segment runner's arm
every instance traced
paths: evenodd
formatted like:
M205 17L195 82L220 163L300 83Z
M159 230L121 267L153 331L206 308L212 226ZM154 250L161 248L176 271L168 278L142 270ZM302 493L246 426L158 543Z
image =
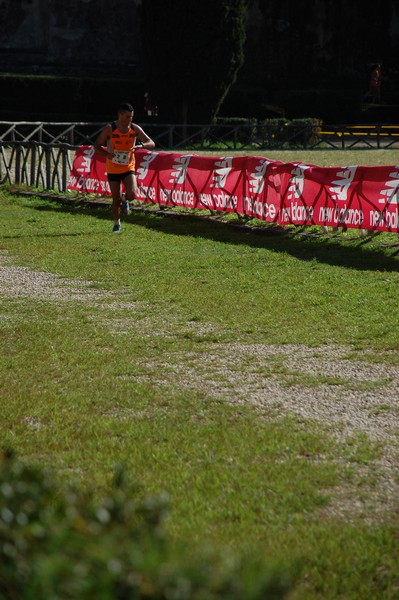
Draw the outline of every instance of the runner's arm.
M143 144L139 147L142 149L150 149L155 147L155 143L144 131L140 126L134 123L133 122L132 126L138 138L142 143Z
M94 143L94 147L95 151L107 158L113 158L114 153L108 151L106 147L107 145L107 141L110 137L112 133L112 128L110 124L107 124L102 130L98 136Z

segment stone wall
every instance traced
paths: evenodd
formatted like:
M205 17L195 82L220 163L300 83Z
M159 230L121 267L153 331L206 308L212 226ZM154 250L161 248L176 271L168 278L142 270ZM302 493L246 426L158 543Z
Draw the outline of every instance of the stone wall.
M284 78L290 86L294 83L318 84L322 78L362 78L371 61L383 61L385 70L398 71L399 31L399 9L397 0L386 0L379 4L369 0L306 0L248 0L249 8L245 64L239 75L240 82L247 85L267 86L272 81L274 85ZM46 74L93 75L138 75L141 63L140 18L139 12L142 0L0 0L0 71Z
M140 32L138 10L141 0L0 0L0 71L48 74L74 74L85 75L134 73L140 61Z
M328 121L336 118L340 122L365 121L367 117L383 122L396 122L399 118L399 4L397 0L385 0L379 3L369 0L276 0L248 0L249 9L244 64L222 107L222 116L243 116L264 118L286 113L289 117L316 116ZM13 73L58 76L57 82L40 82L40 92L23 80L15 82L0 77L0 114L15 119L26 112L26 99L33 115L38 118L39 113L59 112L72 118L108 112L111 108L110 89L113 97L127 99L140 106L147 87L146 78L142 67L140 14L141 0L0 0L0 73ZM383 81L382 88L383 114L373 115L361 112L372 62L382 62Z

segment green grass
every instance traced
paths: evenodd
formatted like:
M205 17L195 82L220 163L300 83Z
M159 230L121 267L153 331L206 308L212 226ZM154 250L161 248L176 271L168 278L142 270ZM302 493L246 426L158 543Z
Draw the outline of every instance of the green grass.
M257 152L256 150L232 152L232 155L249 156L263 156L275 160L286 162L302 162L306 164L324 167L348 165L376 166L397 165L399 161L399 149L352 149L348 150L324 149L317 149L311 150L270 150ZM199 154L219 155L221 151L214 151L202 152ZM226 155L226 149L223 149L223 155Z
M375 364L399 364L398 319L396 309L399 279L398 237L383 233L363 239L353 233L308 237L302 229L282 235L238 231L221 223L135 211L125 224L122 235L112 235L108 210L66 207L43 199L18 197L0 192L0 247L16 264L89 282L93 297L61 299L29 295L2 295L0 327L1 437L24 461L37 462L56 472L60 483L73 480L99 494L110 484L115 465L121 462L145 493L167 491L172 507L167 529L175 540L189 538L193 544L210 543L257 555L263 559L301 560L301 577L293 599L352 598L397 598L399 546L394 515L375 516L369 491L378 486L378 460L383 448L361 434L337 443L327 426L280 414L276 407L257 408L231 402L233 384L221 370L218 390L211 392L210 357L218 351L227 365L244 379L256 377L256 368L266 377L278 374L286 385L356 387L362 383L324 376L306 376L286 368L278 353L260 362L225 354L232 344L343 344L351 357L373 356ZM339 496L349 505L361 497L371 519L350 510L340 516L332 510Z

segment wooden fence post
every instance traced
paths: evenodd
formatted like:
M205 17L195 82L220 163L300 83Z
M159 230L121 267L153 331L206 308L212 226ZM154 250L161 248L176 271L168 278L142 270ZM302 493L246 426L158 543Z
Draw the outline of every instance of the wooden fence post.
M46 189L51 189L51 147L47 146L46 145L45 152L45 158L46 178Z
M21 168L21 152L22 148L18 145L16 148L15 161L15 183L17 184L21 183L21 172L20 174Z
M36 177L36 160L37 150L35 145L34 143L31 147L31 154L30 175L30 185L33 186L35 185Z
M65 192L67 188L67 178L68 162L67 157L68 159L68 150L67 148L63 148L61 149L62 155L62 166L61 187L61 192Z

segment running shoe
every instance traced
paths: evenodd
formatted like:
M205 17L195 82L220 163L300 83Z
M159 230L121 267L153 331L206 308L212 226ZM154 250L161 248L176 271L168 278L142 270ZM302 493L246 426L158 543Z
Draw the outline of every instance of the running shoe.
M130 213L130 206L128 201L127 200L123 200L121 206L121 211L123 216L127 217Z
M121 230L121 224L117 223L115 223L113 227L113 232L115 233L119 233Z

